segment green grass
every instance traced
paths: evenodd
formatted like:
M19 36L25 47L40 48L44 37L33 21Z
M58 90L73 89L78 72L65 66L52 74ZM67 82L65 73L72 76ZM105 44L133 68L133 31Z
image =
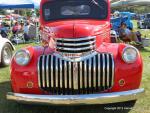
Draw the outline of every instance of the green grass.
M9 67L4 67L6 68L0 68L0 113L92 113L97 112L95 113L100 113L100 109L98 110L95 109L99 106L76 107L62 107L42 106L24 105L18 104L14 102L7 101L6 98L6 93L10 91L11 91L10 84L10 80ZM141 87L145 88L146 90L146 94L143 98L138 100L134 108L130 113L150 113L150 76L150 47L147 47L147 48L140 50L143 58L144 64L144 69L142 82ZM29 45L37 45L35 44L23 44L25 45L20 45L16 46L16 50L20 49L18 48L26 47ZM148 31L142 31L143 34L150 34L150 30ZM105 113L103 112L101 112L101 113Z

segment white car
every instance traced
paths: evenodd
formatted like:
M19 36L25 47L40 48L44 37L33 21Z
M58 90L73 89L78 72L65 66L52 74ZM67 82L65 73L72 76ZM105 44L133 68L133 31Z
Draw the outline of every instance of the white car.
M10 64L13 53L13 52L15 49L15 48L11 42L7 39L6 38L2 38L1 34L0 37L0 66L8 66Z

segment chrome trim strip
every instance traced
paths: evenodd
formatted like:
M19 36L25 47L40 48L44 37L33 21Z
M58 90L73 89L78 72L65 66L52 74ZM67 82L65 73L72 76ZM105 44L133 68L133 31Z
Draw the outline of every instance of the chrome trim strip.
M91 75L92 77L91 72L91 57L89 60L89 88L93 87L92 86L91 81Z
M78 62L83 61L87 59L89 59L93 57L97 54L99 53L95 52L97 51L93 52L92 53L85 56L73 59L71 59L67 57L60 55L62 54L54 53L53 55L63 60L73 62Z
M84 87L87 88L87 66L86 68L87 64L87 60L85 60L84 63L84 76L83 74L84 78Z
M72 71L71 66L71 62L69 62L69 68L68 66L69 70L68 69L69 73L69 87L71 90L72 86L71 88L72 84L71 81L72 83L71 75L72 77L71 73L71 69Z
M76 48L72 48L66 47L68 48L62 47L57 47L58 50L62 50L63 52L63 50L68 51L69 54L69 51L81 51L82 50L93 49L94 51L95 47L96 46L87 46L89 47L86 47L82 48L84 47Z
M96 87L96 56L94 56L93 61L93 86L95 90Z
M107 86L108 88L110 84L109 83L109 79L110 75L109 71L110 73L109 62L110 62L109 59L109 54L107 54L107 68L106 66L107 72Z
M41 88L41 84L40 73L40 60L42 56L41 55L38 59L38 65L37 63L38 71L37 75L38 73L38 83L40 88Z
M77 67L78 63L77 65L77 61L76 64L74 61L74 66L76 66L73 70L74 70L73 73L73 77L74 89L78 89L78 69L76 67Z
M82 82L83 83L82 77L83 75L82 76L83 67L82 66L82 62L80 62L80 88L83 88Z
M100 64L100 55L98 55L98 62L97 60L98 64L98 87L100 87L101 75L101 71L100 67L101 69Z
M48 88L49 86L49 56L50 58L49 54L47 57L46 64L46 84ZM42 76L44 76L43 74Z
M28 103L35 104L33 103L40 104L45 104L62 105L76 105L85 104L89 105L94 104L105 104L112 103L123 102L127 101L136 100L143 97L145 93L144 89L136 89L134 90L125 91L119 92L108 93L96 94L78 95L37 95L27 94L13 93L11 92L7 93L7 99L12 101L16 101L22 103Z
M111 53L112 63L112 82L111 86L115 85L114 84L114 80L115 72L115 65L113 55Z
M55 77L56 87L58 87L58 58L56 56L55 62L56 66L55 67Z
M54 83L53 74L53 68L54 70L53 63L53 56L51 56L51 87L54 87Z
M95 36L88 36L90 37L77 38L55 38L57 42L58 41L82 41L86 40L95 39L97 37Z
M67 42L60 43L58 41L56 45L58 46L56 47L65 45L66 46L82 46L91 45L95 45L96 40L92 40L94 41L85 42L75 43L77 44L73 43L65 43ZM62 45L62 44L63 44L63 45Z
M44 64L45 60L45 55L43 55L42 64L42 84L44 88L45 86L45 65L44 67L45 63Z
M68 62L64 61L64 78L65 82L64 80L65 84L65 88L67 88L67 63Z
M60 88L64 87L63 86L63 82L62 84L63 81L62 74L62 60L60 58Z
M103 88L105 85L105 54L102 54L103 64Z

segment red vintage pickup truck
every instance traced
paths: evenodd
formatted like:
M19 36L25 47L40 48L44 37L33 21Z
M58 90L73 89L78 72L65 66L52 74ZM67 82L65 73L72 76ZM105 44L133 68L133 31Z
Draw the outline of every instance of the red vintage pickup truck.
M110 0L42 0L40 8L40 18L41 26L42 46L28 47L17 51L12 60L11 65L11 80L12 92L7 93L7 99L20 102L31 103L36 103L62 105L99 104L105 104L123 102L134 103L138 98L144 94L144 89L139 89L142 76L142 68L143 68L141 55L137 49L132 46L124 44L117 44L111 43L110 31L111 27L110 22Z

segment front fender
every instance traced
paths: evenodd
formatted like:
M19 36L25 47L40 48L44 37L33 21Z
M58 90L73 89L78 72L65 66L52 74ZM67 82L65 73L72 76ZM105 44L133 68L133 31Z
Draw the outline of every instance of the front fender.
M142 79L143 65L142 56L141 58L140 52L137 59L134 63L129 64L124 62L122 58L122 53L124 48L130 45L122 44L113 44L103 43L98 49L97 51L102 52L112 53L114 57L115 67L115 72L114 85L110 90L110 92L123 91L125 91L137 89L140 87L141 79ZM122 80L124 81L124 85L121 85L120 82Z
M41 94L41 90L40 90L38 85L37 68L37 63L39 56L43 55L43 53L47 54L52 52L52 50L48 48L47 49L43 49L45 48L41 46L36 46L34 47L30 46L26 48L23 49L27 49L30 53L31 58L29 64L25 66L21 66L15 63L14 58L12 58L11 67L10 65L11 79L11 84L14 92L18 93L20 92L24 93ZM30 88L26 85L29 83L32 83L30 82L34 83L32 88Z

